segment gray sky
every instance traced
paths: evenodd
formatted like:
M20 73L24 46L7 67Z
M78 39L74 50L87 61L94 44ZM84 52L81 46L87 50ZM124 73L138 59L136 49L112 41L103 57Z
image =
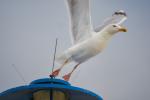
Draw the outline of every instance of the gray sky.
M92 10L92 16L93 26L95 27L101 23L106 17L111 16L114 11L122 9L126 11L128 15L128 20L124 24L128 29L128 33L120 33L114 36L107 47L104 52L86 62L80 66L73 75L70 82L74 85L82 87L93 91L98 94L102 95L104 99L109 100L149 100L150 96L150 71L150 43L150 35L149 31L150 27L150 14L149 7L150 1L148 0L91 0ZM53 54L54 50L55 38L59 37L58 52L60 52L66 49L71 46L69 31L68 13L67 12L64 0L0 0L0 92L13 87L22 85L27 84L33 80L41 78L48 77L48 75L51 70ZM22 81L18 74L12 66L10 65L15 64L18 69L22 74L26 81L25 83ZM68 65L64 71L64 72L69 69Z

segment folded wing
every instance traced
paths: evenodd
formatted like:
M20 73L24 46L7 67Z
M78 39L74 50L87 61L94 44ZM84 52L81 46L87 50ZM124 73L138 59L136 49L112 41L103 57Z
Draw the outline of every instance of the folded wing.
M89 1L90 0L67 0L69 12L70 12L70 16L71 28L72 34L73 44L75 44L84 40L91 36L91 29L92 31L91 22L91 18L89 8L90 10Z

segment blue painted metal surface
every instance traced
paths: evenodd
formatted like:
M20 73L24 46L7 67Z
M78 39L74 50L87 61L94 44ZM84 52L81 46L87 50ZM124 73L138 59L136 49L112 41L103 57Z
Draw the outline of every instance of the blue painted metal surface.
M32 94L37 91L40 90L45 90L54 89L63 91L68 94L69 94L70 100L102 100L102 98L98 95L88 90L83 89L78 87L71 86L70 83L67 82L59 79L55 79L45 78L46 79L42 79L36 80L30 83L30 85L22 86L10 89L1 93L0 94L0 100L33 100L33 96Z

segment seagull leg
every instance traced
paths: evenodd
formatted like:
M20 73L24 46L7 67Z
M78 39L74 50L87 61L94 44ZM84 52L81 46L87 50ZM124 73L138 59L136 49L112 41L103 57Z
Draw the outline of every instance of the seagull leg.
M55 77L58 76L59 73L64 66L68 63L68 58L61 66L61 67L52 72L52 74L51 75Z
M70 78L72 74L75 70L81 63L78 63L78 64L74 66L73 70L69 73L63 76L63 78L65 81L69 81Z

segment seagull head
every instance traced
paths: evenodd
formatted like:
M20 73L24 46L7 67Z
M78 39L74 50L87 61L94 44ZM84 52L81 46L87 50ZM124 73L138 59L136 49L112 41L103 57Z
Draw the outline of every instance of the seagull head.
M112 24L108 25L105 29L105 31L106 31L111 34L114 34L120 32L127 32L127 29L124 27L120 25L116 24Z

